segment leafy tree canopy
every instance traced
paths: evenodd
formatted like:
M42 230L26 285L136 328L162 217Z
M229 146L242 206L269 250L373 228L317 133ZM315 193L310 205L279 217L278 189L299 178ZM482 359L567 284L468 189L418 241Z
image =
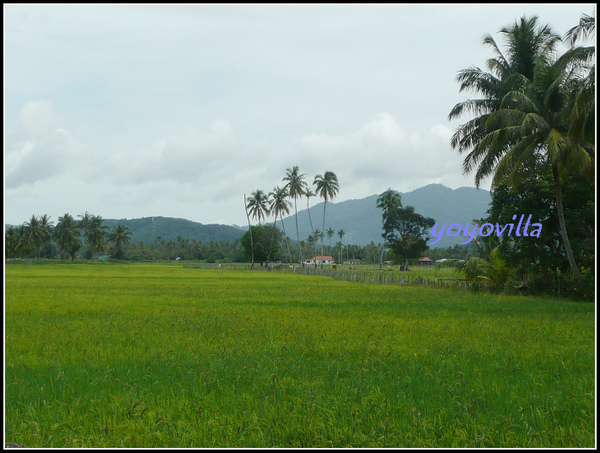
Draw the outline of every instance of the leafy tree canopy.
M250 237L250 231L246 232L242 237L240 242L244 250L244 256L247 261L250 261L252 256L252 243L254 246L254 258L256 262L264 263L275 260L279 253L281 248L280 242L283 238L281 231L277 228L271 225L252 226L252 242Z

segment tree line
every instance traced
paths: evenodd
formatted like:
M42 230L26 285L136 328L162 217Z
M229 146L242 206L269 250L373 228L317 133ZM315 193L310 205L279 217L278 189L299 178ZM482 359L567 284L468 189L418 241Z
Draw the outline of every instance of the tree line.
M54 243L58 247L59 257L70 257L72 262L82 248L88 259L92 258L95 253L110 252L112 256L118 259L124 257L124 247L130 243L132 234L127 226L119 224L115 226L109 231L107 226L102 225L103 221L102 216L95 216L86 212L78 216L78 220L68 213L58 218L57 224L50 220L50 216L45 214L40 216L32 215L30 220L17 227L11 226L5 232L5 253L7 258L28 257L33 254L34 258L39 260L43 252L47 248L45 256L54 259Z
M10 226L5 232L5 255L7 259L21 258L38 260L42 259L95 260L106 258L134 261L177 260L202 261L207 263L250 262L250 247L244 245L244 240L220 241L212 240L203 242L196 238L185 238L180 235L173 241L159 235L152 242L142 240L134 242L135 238L127 226L118 225L109 230L103 223L104 219L100 216L89 215L87 212L76 219L69 215L59 217L59 223L55 226L48 215L32 216L31 220L19 226ZM253 231L267 230L262 239L260 232L255 235L255 254L261 259L261 250L267 250L272 243L269 235L276 234L279 242L270 251L270 257L263 256L263 261L288 263L291 254L291 262L300 263L300 250L315 250L321 238L320 230L315 228L315 233L298 243L288 237L290 252L280 246L284 239L281 233L272 233L273 225L253 225ZM366 264L379 264L381 259L381 244L372 243L362 246L345 242L346 232L342 229L335 231L329 227L323 236L325 243L322 252L335 258L337 264L358 259ZM453 248L435 250L431 252L444 258L463 256ZM390 258L386 253L385 260Z

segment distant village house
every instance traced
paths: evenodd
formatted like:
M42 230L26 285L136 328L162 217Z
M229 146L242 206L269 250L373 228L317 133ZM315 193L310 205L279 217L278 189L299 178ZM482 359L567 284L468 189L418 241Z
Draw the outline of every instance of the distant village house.
M316 256L309 259L305 260L305 264L309 265L320 264L334 264L334 260L333 257L329 256Z

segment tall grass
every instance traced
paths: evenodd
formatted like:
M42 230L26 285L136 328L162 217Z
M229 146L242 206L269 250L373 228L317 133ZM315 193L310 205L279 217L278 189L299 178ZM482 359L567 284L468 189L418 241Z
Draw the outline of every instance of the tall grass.
M593 447L595 443L595 328L594 305L543 298L508 297L420 288L365 285L286 273L189 269L139 263L135 265L36 265L8 266L5 275L5 429L6 441L33 447L545 447Z

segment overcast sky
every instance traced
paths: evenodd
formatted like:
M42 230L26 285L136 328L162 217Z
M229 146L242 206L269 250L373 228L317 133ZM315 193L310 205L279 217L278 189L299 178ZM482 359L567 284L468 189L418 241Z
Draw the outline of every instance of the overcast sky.
M594 4L400 5L5 5L4 10L4 222L19 225L34 215L48 214L54 222L66 212L76 217L86 211L104 218L179 217L203 223L246 224L242 198L259 188L267 193L282 182L286 169L297 164L308 182L328 170L336 173L341 187L335 202L366 197L391 188L405 192L436 182L452 188L474 185L472 176L462 176L462 157L448 144L453 131L462 121L447 121L451 107L473 95L458 92L457 72L472 65L485 69L485 60L493 55L482 43L483 35L490 33L502 44L498 31L524 15L536 15L561 35L577 24L582 14L593 14Z

